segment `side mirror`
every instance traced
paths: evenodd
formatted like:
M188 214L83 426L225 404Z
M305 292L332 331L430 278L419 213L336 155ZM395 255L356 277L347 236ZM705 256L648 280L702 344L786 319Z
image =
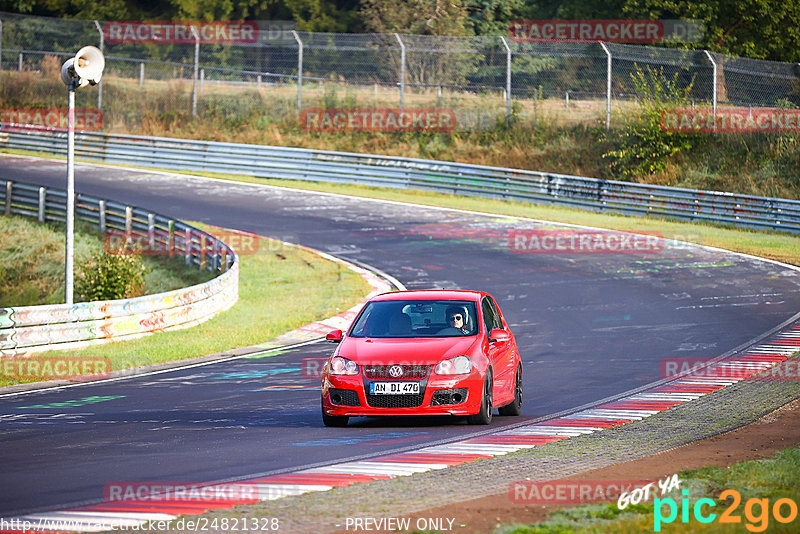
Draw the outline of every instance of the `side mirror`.
M503 329L493 329L489 334L489 342L504 342L510 340L511 336L507 330Z
M343 338L343 334L342 330L333 330L326 335L326 339L328 342L337 343L341 342Z

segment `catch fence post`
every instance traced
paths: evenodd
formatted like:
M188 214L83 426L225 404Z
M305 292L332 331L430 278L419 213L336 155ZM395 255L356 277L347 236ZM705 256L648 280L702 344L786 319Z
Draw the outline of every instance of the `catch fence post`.
M394 33L395 36L401 48L400 80L399 84L400 94L400 108L404 110L405 96L405 76L406 50L405 46L398 33Z

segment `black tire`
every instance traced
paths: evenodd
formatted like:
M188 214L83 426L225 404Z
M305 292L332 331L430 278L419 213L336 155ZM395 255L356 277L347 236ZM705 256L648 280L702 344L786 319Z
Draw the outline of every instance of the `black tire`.
M484 382L481 405L479 412L476 414L468 416L468 423L472 425L487 425L491 423L493 409L492 378L491 371L487 371L487 375Z
M333 416L326 414L323 407L321 411L322 413L322 418L323 422L326 427L343 427L347 425L349 420L349 416Z
M498 408L499 415L506 416L520 416L523 399L522 371L521 364L518 364L515 380L515 397L513 402L505 406Z

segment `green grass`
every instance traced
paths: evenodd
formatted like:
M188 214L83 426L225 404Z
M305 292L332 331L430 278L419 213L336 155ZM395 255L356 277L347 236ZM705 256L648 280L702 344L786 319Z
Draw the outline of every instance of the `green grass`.
M727 468L709 467L680 472L681 488L688 490L688 522L682 522L683 495L676 491L668 496L676 501L677 516L671 523L662 523L661 532L671 533L762 532L797 532L800 516L786 525L776 521L772 514L774 505L778 499L789 499L800 506L800 448L789 448L765 459L740 462ZM620 510L616 503L588 505L553 511L545 522L529 525L506 525L497 530L497 534L550 534L573 533L589 534L611 532L630 534L654 531L655 515L653 500ZM692 512L695 502L701 498L713 498L717 506L703 505L703 514L716 513L716 519L707 525L697 521ZM725 490L736 490L742 498L737 507L732 500L719 500L720 494ZM719 520L723 512L730 508L732 517L740 517L740 525L721 524ZM749 499L767 499L769 514L764 514L759 506ZM664 504L660 505L662 518L669 515L669 506ZM781 514L789 517L790 509L788 504L783 504Z
M64 224L41 224L32 219L19 216L0 216L0 307L15 307L62 303L64 299L64 274L65 228ZM143 256L142 261L147 269L143 294L154 294L204 282L214 277L212 273L187 266L177 257ZM94 254L103 250L102 237L97 230L86 223L79 221L76 225L74 248L75 258L75 279L80 276L81 266Z
M63 233L59 233L54 226L40 224L28 218L15 216L1 216L0 221L0 307L23 306L64 302L64 260L65 238ZM75 233L74 251L76 264L84 262L96 251L102 249L102 243L91 235L79 231Z
M261 344L302 325L331 316L356 304L369 292L370 287L359 275L340 264L326 260L311 252L262 237L255 254L240 255L239 300L232 308L197 326L184 330L154 334L142 338L100 345L78 350L45 352L42 357L71 357L101 356L109 358L113 370L123 369L196 357L240 347ZM0 387L33 380L19 381L0 378Z

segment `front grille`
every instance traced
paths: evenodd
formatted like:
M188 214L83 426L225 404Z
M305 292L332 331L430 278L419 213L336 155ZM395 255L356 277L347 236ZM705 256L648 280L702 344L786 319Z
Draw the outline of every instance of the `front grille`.
M360 406L360 403L357 392L352 390L331 388L329 390L329 397L332 404L346 406Z
M370 379L393 379L404 380L411 379L421 379L426 377L431 367L430 365L399 365L402 369L402 375L397 377L389 375L389 369L395 365L365 365L363 368L365 376Z
M449 405L462 403L466 401L467 397L467 388L459 388L455 389L448 389L438 390L434 392L431 401L431 406L442 405Z
M418 407L422 405L424 394L424 389L419 395L366 395L367 402L371 407L382 408L401 408Z

